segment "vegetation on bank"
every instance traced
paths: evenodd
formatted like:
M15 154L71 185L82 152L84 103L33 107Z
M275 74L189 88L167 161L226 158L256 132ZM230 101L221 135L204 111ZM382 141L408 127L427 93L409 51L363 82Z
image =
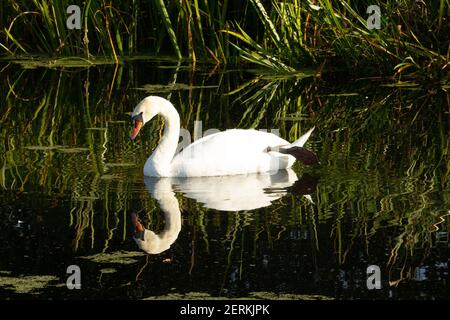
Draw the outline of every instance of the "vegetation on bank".
M448 86L449 52L448 36L450 32L448 17L449 0L428 1L402 0L368 1L294 0L276 1L246 0L222 0L166 1L162 0L144 1L140 0L124 1L88 0L79 3L81 10L81 30L69 30L65 24L70 15L65 11L74 1L30 0L7 0L0 13L0 52L7 56L41 54L57 57L79 56L92 61L97 57L110 57L117 61L123 57L144 53L173 55L180 59L184 57L194 62L200 60L224 64L231 61L248 62L271 70L278 73L290 73L312 65L318 67L318 71L328 70L374 76L391 76L400 81L412 80L423 83L434 82ZM367 23L374 14L366 9L373 4L378 5L381 13L380 28L369 29Z

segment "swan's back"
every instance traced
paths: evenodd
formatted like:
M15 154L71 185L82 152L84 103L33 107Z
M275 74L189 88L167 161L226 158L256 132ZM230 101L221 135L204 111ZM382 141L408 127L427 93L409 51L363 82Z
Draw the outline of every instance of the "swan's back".
M294 157L276 152L266 152L267 147L273 147L290 144L287 141L271 133L254 130L233 129L209 135L196 141L177 154L172 161L171 168L171 176L179 176L183 177L196 176L212 176L242 174L261 172L289 168L295 161Z

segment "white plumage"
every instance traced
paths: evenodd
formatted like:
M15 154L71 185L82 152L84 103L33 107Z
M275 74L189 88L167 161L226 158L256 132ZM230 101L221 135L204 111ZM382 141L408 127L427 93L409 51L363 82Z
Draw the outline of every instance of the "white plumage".
M144 168L144 175L158 177L188 177L232 175L264 172L290 168L296 160L292 155L278 152L279 148L302 147L314 129L313 127L299 139L292 144L274 134L250 129L234 129L205 136L186 147L175 155L179 138L180 126L180 121L178 113L171 103L162 97L150 96L141 101L133 111L132 118L135 124L132 139L136 137L141 127L158 114L163 115L165 122L164 132L160 143L146 162ZM268 151L268 147L273 149Z

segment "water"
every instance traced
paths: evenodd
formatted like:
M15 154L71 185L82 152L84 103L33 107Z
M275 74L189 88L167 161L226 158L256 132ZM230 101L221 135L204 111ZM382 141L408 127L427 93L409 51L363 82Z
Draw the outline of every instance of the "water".
M1 64L0 90L2 102L0 160L0 299L123 298L130 299L234 297L287 299L449 299L450 215L448 98L438 89L413 90L384 86L382 82L362 80L349 83L331 77L320 81L311 77L309 72L291 77L272 77L253 70L221 69L198 64L194 72L190 66L167 61L150 60L85 68L31 68L5 62ZM186 179L143 179L142 166L158 142L162 120L154 120L144 128L135 143L128 141L131 131L130 114L134 106L147 94L157 94L170 99L180 113L182 126L194 135L195 121L202 121L202 130L240 127L276 130L283 138L293 141L315 124L316 128L306 146L317 152L322 165L307 167L297 164L289 171L259 176ZM140 249L133 239L132 213L139 217L144 227L161 236L150 255ZM81 290L69 290L66 286L69 265L78 265L81 271ZM381 289L367 290L367 268L372 264L380 267Z

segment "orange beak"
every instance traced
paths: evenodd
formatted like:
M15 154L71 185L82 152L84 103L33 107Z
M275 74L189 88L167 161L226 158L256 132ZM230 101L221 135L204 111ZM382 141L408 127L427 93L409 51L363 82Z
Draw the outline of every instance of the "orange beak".
M132 142L133 141L134 141L143 125L143 122L137 119L134 122L134 127L130 138Z
M145 230L141 223L140 222L138 216L134 213L132 213L131 216L132 222L135 228L135 232L143 232Z

